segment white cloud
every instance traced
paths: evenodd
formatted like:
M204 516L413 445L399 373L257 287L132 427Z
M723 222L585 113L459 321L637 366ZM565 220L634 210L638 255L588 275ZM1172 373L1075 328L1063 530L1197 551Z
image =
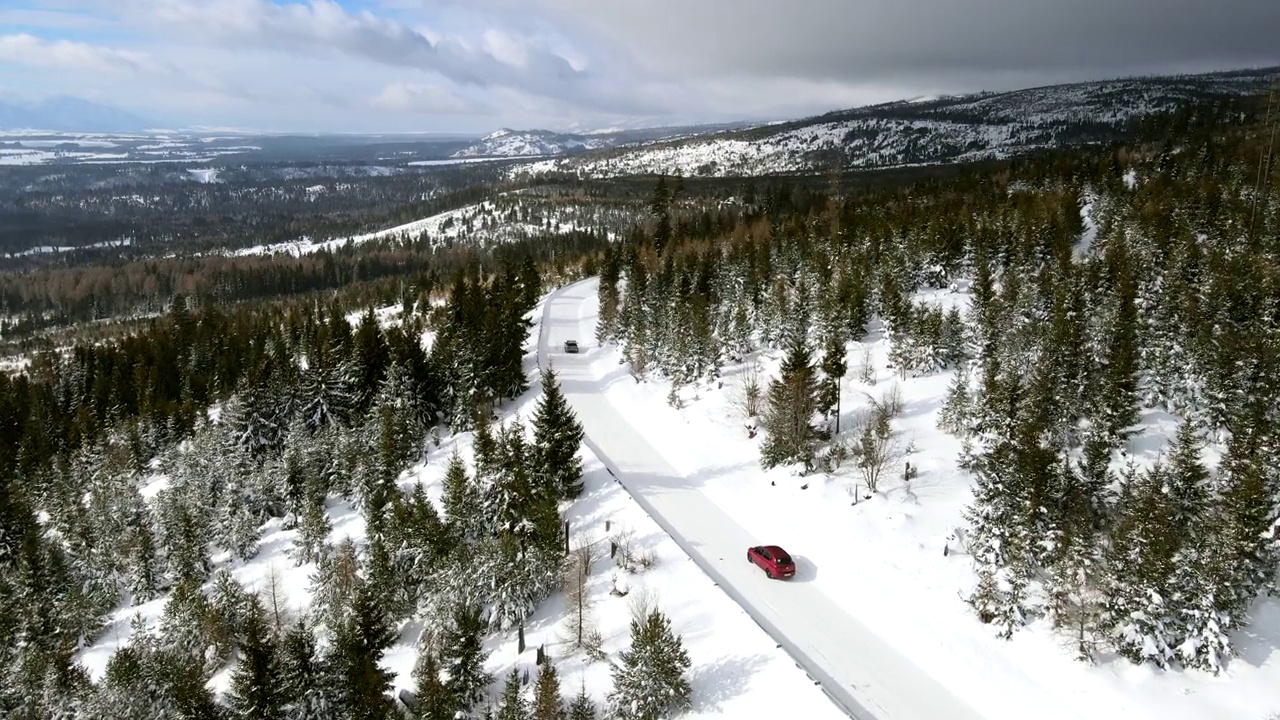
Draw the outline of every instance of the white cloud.
M27 34L0 35L0 60L34 67L94 71L140 72L154 70L157 66L147 54L139 52L120 50L65 40L47 40Z
M370 101L371 105L377 108L394 112L436 115L488 115L495 112L493 108L487 104L453 91L440 85L408 82L396 82L388 85Z

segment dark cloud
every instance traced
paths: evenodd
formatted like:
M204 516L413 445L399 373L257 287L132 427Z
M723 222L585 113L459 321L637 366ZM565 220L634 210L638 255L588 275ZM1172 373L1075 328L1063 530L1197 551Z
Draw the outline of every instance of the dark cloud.
M1280 0L882 0L696 0L614 0L538 0L564 22L576 24L582 31L605 35L640 58L648 68L667 76L782 77L858 84L888 82L979 85L1014 78L1042 77L1050 81L1148 72L1195 70L1280 63Z

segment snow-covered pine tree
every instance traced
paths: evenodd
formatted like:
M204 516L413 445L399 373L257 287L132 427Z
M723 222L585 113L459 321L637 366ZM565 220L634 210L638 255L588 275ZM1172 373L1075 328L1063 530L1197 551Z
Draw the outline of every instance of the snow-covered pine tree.
M235 716L249 720L282 720L286 697L283 692L282 674L276 641L268 626L265 610L256 598L252 598L245 622L242 641L240 645L240 660L232 674L228 702Z
M762 425L767 434L761 449L761 463L766 468L797 462L805 463L806 469L812 461L819 432L814 423L817 406L818 381L816 371L812 364L808 346L803 336L790 338L786 357L782 365L780 377L770 382Z
M446 527L451 539L451 543L460 548L468 547L478 542L481 536L480 520L482 509L482 498L480 490L468 475L461 455L455 450L450 459L443 482L442 502L446 520Z
M687 676L691 663L681 639L672 632L669 619L657 609L653 609L642 619L633 619L631 626L631 647L619 653L620 663L612 668L614 686L609 698L612 714L621 720L659 720L675 712L689 707L691 689Z
M1170 604L1174 597L1170 583L1177 551L1178 530L1173 523L1173 506L1165 490L1166 470L1158 464L1146 472L1140 473L1130 467L1122 477L1122 491L1117 505L1118 515L1112 528L1107 555L1107 573L1104 583L1105 606L1103 624L1117 653L1135 663L1152 662L1163 668L1173 659L1176 642L1176 609Z
M323 555L327 540L332 528L326 509L324 496L317 490L312 490L304 502L292 551L297 565L318 562Z
M505 679L503 690L499 700L499 705L493 720L529 720L529 707L523 695L520 673L517 668L513 667Z
M314 366L307 369L302 376L302 382L299 388L299 413L311 431L337 423L345 422L355 402L352 390L355 375L354 366L349 362L341 362L331 366Z
M205 581L212 567L209 549L209 529L207 517L195 498L195 488L186 484L162 490L156 499L161 542L167 562L168 584L175 586L185 581L194 581L198 585Z
M312 576L313 598L310 610L312 616L325 625L330 632L336 632L344 623L360 587L365 582L359 575L360 563L354 542L348 537L330 551L324 553L318 558L316 571Z
M1069 633L1073 640L1078 660L1092 661L1095 651L1095 637L1101 614L1101 595L1099 587L1102 561L1095 514L1088 488L1068 458L1064 457L1060 474L1062 486L1057 503L1055 526L1050 536L1053 547L1049 555L1045 590L1049 600L1047 610L1055 627Z
M597 720L597 711L595 703L587 694L585 690L585 685L582 685L567 709L567 720Z
M543 393L533 414L534 445L533 450L533 473L535 482L548 488L557 499L574 499L582 493L582 464L578 454L584 434L582 426L567 403L553 369L549 367L542 369L541 378Z
M282 713L285 720L340 720L340 697L333 683L326 663L318 654L316 636L304 617L300 619L284 633L279 646L281 692L284 698Z
M445 686L463 711L470 712L483 699L492 679L483 669L486 656L483 649L484 624L479 605L459 602L452 611L452 619L445 631L441 649L441 663L446 675Z
M956 371L949 386L943 406L939 414L937 424L939 428L955 436L966 437L972 432L970 416L972 412L969 368L967 364L962 364Z
M335 632L330 658L342 694L344 715L352 720L386 720L394 710L394 702L388 694L394 677L393 673L381 667L381 661L386 649L394 643L397 635L390 626L371 585L363 584L357 590L351 604L351 611Z

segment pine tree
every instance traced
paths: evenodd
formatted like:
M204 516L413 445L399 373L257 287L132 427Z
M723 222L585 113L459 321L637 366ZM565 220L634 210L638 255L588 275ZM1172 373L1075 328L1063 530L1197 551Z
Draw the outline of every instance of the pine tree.
M842 338L831 332L826 339L821 365L824 376L817 404L817 411L825 416L830 416L839 405L840 384L848 369L846 355L846 348Z
M939 414L937 424L939 428L955 436L966 437L970 432L971 399L969 386L970 380L967 366L962 365L957 370L950 385L942 408Z
M549 660L541 666L534 693L534 698L531 714L531 720L566 720L566 714L560 694L560 681L554 665Z
M504 687L495 716L495 720L529 720L529 707L522 694L521 679L518 669L513 667L505 681Z
M282 671L277 653L276 643L267 626L264 609L258 599L252 598L240 646L241 660L232 675L229 702L233 712L240 717L255 720L280 720L283 716L283 708L286 698L283 692Z
M327 539L332 530L332 526L326 511L324 497L313 491L310 498L305 502L294 542L294 557L297 565L320 561Z
M559 499L575 499L581 494L583 468L578 454L584 434L583 429L572 409L568 406L553 369L549 367L542 370L542 382L543 392L533 416L534 442L533 461L535 480L552 489L553 495Z
M620 664L613 667L613 690L609 698L613 714L623 720L658 720L674 712L689 707L691 689L686 675L690 666L690 661L681 640L672 632L669 619L655 608L643 619L633 619L631 626L631 648L619 653Z
M584 684L570 704L567 715L568 720L597 720L597 710L595 704L586 693Z
M1173 523L1183 532L1182 541L1201 524L1209 502L1208 472L1201 463L1199 445L1194 428L1185 421L1179 428L1172 453L1169 458L1168 477L1168 492L1173 504Z
M483 697L493 679L482 669L485 658L482 643L484 625L478 606L460 602L454 607L451 625L447 627L441 651L441 662L447 676L446 687L459 707L469 713Z
M281 692L285 699L282 711L286 720L337 720L341 703L341 695L334 686L329 669L317 654L317 643L314 633L304 619L300 619L288 629L280 643L280 654Z
M1165 668L1174 655L1176 629L1170 579L1174 570L1178 532L1173 523L1173 506L1164 490L1166 470L1158 464L1144 474L1129 470L1123 480L1118 516L1112 530L1107 562L1108 576L1104 585L1105 603L1104 624L1118 653L1136 664L1149 661Z
M418 705L415 715L416 720L454 720L458 705L456 699L449 691L441 677L441 665L439 659L430 648L424 647L419 649L419 657L414 669L415 695Z
M150 513L144 511L134 523L134 533L133 550L131 559L129 588L135 605L147 602L155 598L162 588L161 565L157 552L154 534L152 530Z
M394 710L393 702L388 694L394 674L380 666L384 651L394 643L396 635L388 624L371 587L366 584L357 590L349 616L335 634L332 655L337 677L341 684L346 714L353 720L386 720Z
M480 536L479 522L482 512L482 500L479 490L468 475L460 453L455 450L450 459L443 482L443 493L442 502L446 517L448 531L452 537L452 542L461 548L478 542Z
M767 468L794 462L804 462L807 468L812 460L818 436L813 420L817 409L818 384L815 370L812 365L807 345L802 337L793 337L781 369L781 376L770 383L762 425L768 434L761 449L761 464Z

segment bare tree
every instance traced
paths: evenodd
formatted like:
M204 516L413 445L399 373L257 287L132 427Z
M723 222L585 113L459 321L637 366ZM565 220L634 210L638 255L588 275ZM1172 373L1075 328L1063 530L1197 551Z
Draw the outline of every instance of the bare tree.
M634 546L634 531L628 526L619 526L610 538L616 549L613 559L617 566L630 572L635 559Z
M643 626L651 613L658 609L658 599L656 591L650 585L645 584L630 593L629 607L632 621Z
M872 354L872 347L868 344L863 344L860 358L857 377L860 382L867 385L874 385L876 377Z
M901 396L894 386L881 402L869 397L871 407L859 420L856 433L857 438L852 452L857 460L856 465L869 492L877 492L879 482L889 470L904 457L904 450L891 424L892 415L901 410Z
M594 541L579 539L565 562L564 591L569 610L567 629L569 636L566 641L576 648L587 649L589 638L593 629L590 614L590 598L588 589L589 577L596 551Z
M758 358L753 358L745 364L737 382L730 394L731 405L747 420L758 417L762 408L763 396L763 389L761 385L761 370Z
M277 635L282 635L285 629L291 621L283 579L279 567L275 562L269 566L261 588L258 593L270 616L273 629Z

